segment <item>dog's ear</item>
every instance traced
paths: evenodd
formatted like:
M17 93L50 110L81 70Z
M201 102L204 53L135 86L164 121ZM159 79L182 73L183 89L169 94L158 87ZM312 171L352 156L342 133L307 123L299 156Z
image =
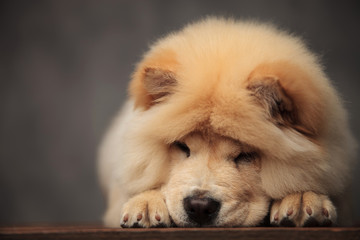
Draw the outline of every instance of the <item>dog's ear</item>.
M177 82L175 71L176 67L176 63L174 59L174 55L169 52L165 52L152 56L144 60L138 67L134 74L131 82L129 91L135 102L135 108L139 107L146 110L156 104L160 103L164 101L173 93L174 93Z
M280 124L284 124L284 122L292 123L296 123L296 110L293 108L295 107L291 99L286 93L280 84L279 79L275 76L263 76L260 78L256 78L251 80L247 88L251 92L251 96L255 97L257 103L263 106L266 111L268 116L273 120Z
M281 63L264 64L259 66L250 74L246 88L254 98L256 103L261 105L264 108L268 118L280 127L290 127L305 135L315 138L321 129L321 125L323 118L323 112L324 106L322 106L321 92L315 86L308 75L299 68L288 63L281 62Z

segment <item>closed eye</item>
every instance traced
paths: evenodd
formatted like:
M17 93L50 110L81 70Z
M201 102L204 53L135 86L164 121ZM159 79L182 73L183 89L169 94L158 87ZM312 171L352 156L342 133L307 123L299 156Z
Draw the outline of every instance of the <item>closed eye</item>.
M249 163L255 160L257 157L258 156L256 152L241 152L238 156L234 158L234 162L237 164L242 163Z
M174 142L174 146L175 146L183 152L185 153L187 158L190 157L190 149L184 142L176 141Z

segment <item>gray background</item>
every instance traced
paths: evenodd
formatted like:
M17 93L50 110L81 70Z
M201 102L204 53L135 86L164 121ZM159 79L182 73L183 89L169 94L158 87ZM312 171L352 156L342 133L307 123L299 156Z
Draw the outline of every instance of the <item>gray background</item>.
M126 1L1 1L0 6L0 201L0 224L45 222L56 223L99 222L105 204L96 179L95 162L97 146L108 123L126 97L126 86L134 65L151 42L169 31L177 29L189 22L208 15L232 16L270 21L305 38L311 49L321 55L328 74L343 96L350 112L352 129L358 140L360 135L359 77L360 61L359 4L355 1L271 1L267 0L237 1L189 1L185 0L171 1L152 1L148 0ZM355 185L353 193L353 202L360 202L360 189ZM360 207L355 205L354 210L358 224L360 217ZM357 173L355 182L359 182L360 177Z

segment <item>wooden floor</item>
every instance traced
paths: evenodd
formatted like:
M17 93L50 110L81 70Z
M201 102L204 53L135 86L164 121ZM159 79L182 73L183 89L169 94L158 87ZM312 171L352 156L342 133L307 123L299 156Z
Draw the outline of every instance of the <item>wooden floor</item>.
M95 225L80 226L74 225L72 226L26 226L0 227L0 239L84 239L88 240L95 239L160 239L183 239L187 240L194 239L208 239L206 240L217 239L225 240L232 239L260 239L264 240L269 239L312 239L323 240L342 239L349 240L360 239L360 228L273 228L269 227L263 228L167 228L145 229L115 229L105 228Z

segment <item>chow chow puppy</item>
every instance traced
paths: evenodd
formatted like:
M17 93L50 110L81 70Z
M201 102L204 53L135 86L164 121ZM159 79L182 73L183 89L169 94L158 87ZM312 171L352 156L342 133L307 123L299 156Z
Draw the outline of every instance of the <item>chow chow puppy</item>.
M337 93L323 71L316 56L309 51L300 39L267 24L212 18L207 18L161 39L155 43L137 66L131 80L129 89L130 97L110 128L100 149L99 168L101 183L107 197L107 208L104 218L105 225L111 227L154 227L158 226L201 227L219 227L258 226L268 214L272 225L289 226L330 225L336 222L337 211L330 197L338 195L344 189L354 151L354 142L350 134L345 110Z

